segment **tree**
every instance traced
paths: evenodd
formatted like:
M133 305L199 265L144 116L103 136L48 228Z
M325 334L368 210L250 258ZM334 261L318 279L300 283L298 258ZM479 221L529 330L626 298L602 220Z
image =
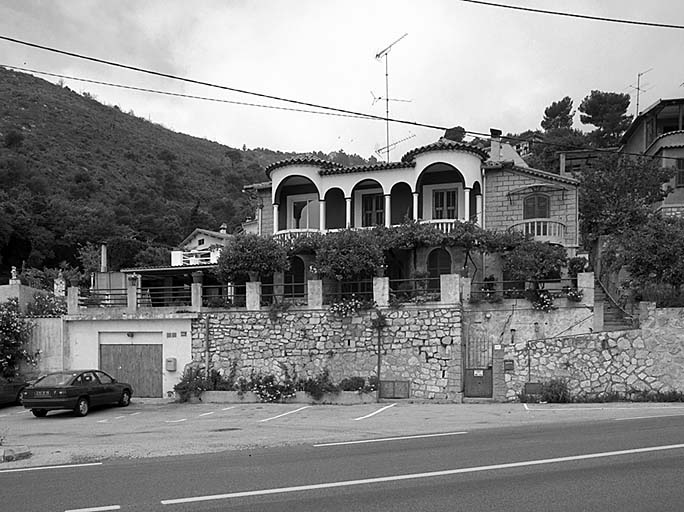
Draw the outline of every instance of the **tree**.
M601 235L620 234L645 222L650 213L650 205L663 199L672 189L662 186L674 176L675 168L661 167L659 160L654 160L648 157L633 157L614 154L603 154L590 166L575 175L579 182L579 210L580 228L585 247L589 248L593 246Z
M22 360L30 364L35 364L38 354L30 354L25 346L29 343L32 329L32 324L21 316L17 299L13 298L4 303L0 303L0 377L9 378L15 377L19 372L19 365Z
M228 246L223 248L218 260L215 274L220 281L225 283L238 281L247 277L254 278L258 276L267 276L277 272L285 271L289 266L286 249L273 238L260 236L255 234L237 234Z
M379 237L371 230L357 231L348 229L337 232L328 233L322 240L316 254L316 266L319 273L339 281L346 280L354 280L372 277L380 266L384 264L383 248Z
M544 117L541 122L542 128L546 131L563 128L568 129L572 128L574 113L576 113L572 110L573 104L572 100L568 95L562 99L553 103L544 110Z
M551 128L542 134L542 143L531 143L531 154L525 157L526 162L532 167L549 172L558 174L560 170L560 152L582 148L588 146L588 139L587 135L578 130L570 128Z
M534 289L543 288L543 281L558 276L567 261L566 251L564 247L543 242L529 240L519 244L511 251L503 255L503 268L513 281L527 281L532 283Z
M598 91L593 89L591 94L585 97L578 110L583 114L579 117L583 124L592 124L597 128L592 134L595 144L599 147L609 147L617 145L622 135L631 123L633 116L626 114L630 103L630 94Z

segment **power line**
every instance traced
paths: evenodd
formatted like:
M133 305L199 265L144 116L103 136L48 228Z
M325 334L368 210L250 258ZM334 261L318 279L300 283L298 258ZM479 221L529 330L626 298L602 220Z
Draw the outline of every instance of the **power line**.
M684 25L680 25L651 22L594 16L572 13L531 8L527 7L503 4L478 0L459 0L462 2L514 10L559 16L607 22L649 27L679 29L684 29Z
M363 119L367 119L367 116L346 114L334 112L328 112L277 106L244 102L179 93L154 89L138 87L71 76L8 65L0 64L0 66L10 69L71 80L95 84L124 89L184 98L246 106L265 108L305 113Z

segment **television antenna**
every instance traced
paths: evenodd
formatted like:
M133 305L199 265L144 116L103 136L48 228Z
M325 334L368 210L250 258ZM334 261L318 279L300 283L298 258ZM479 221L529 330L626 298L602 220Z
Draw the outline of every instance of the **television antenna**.
M644 93L653 88L649 85L648 88L642 88L641 83L641 77L649 72L653 70L653 68L649 68L648 70L641 72L637 74L637 86L631 85L628 87L636 91L636 116L640 115L639 114L640 93Z
M385 92L386 120L386 150L387 162L390 162L390 151L391 147L390 143L389 124L389 90L388 55L392 48L396 44L409 34L405 33L385 48L375 55L376 60L381 60L384 56L385 64L385 86L386 84Z
M416 137L415 133L410 135L402 139L396 141L386 146L380 148L376 148L375 152L381 157L385 154L389 154L390 149L394 148L401 143Z
M377 102L385 100L396 102L412 103L412 100L401 99L391 98L386 98L381 96L377 96L372 92L374 91L370 91L372 98L372 104L370 105L374 106Z

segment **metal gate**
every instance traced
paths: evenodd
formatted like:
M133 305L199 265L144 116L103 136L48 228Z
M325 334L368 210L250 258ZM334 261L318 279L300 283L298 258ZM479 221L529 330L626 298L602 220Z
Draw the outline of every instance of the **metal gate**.
M482 329L479 325L472 325L467 330L468 332L465 344L464 365L464 396L472 398L491 398L493 394L492 365L493 363L493 348L491 340L486 331Z
M163 397L162 371L163 367L162 344L100 344L100 369L114 376L117 380L131 384L133 388L134 395L140 397Z

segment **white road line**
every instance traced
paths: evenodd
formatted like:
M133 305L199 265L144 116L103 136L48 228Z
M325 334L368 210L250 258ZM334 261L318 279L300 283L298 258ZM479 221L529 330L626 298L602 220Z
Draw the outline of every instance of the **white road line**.
M162 500L161 504L168 505L257 496L343 487L409 480L431 478L495 470L516 468L593 459L680 449L684 449L684 444L671 445L607 452L603 452L572 456L508 463L463 468L422 473L406 474L355 480L333 482L247 491L222 494Z
M57 469L63 469L85 467L95 466L102 465L102 462L97 462L95 463L87 463L64 465L45 466L35 467L16 468L14 469L0 470L0 473L25 472L42 470Z
M108 419L102 419L104 420L99 420L96 422L101 423L107 423L108 421Z
M529 407L528 407L527 403L524 403L523 405L526 411L530 411Z
M668 417L684 417L684 414L679 413L681 414L663 415L643 416L637 417L619 418L615 418L614 421L624 421L640 419L650 419Z
M10 416L6 414L4 415L0 415L0 418Z
M355 418L352 420L357 421L369 418L383 411L396 405L396 403L393 403L369 414L361 417Z
M30 412L30 410L29 409L15 413L18 414L25 414Z
M122 508L118 505L113 505L111 506L94 507L75 509L70 509L64 512L100 512L118 510Z
M140 412L135 412L128 415L130 416L134 416L142 413L139 411Z
M542 408L528 408L526 403L524 404L526 409L530 411L541 412L577 411L600 411L623 410L641 411L659 409L684 409L684 406L651 406L637 407L639 406L631 407L574 407L570 406L566 407Z
M187 418L182 418L184 419L174 420L165 420L166 423L178 423L187 421Z
M236 406L232 406L224 408L223 407L222 411L226 411L232 409L236 408L234 407Z
M125 418L127 416L123 415L125 416L118 416L113 419L116 419L117 420Z
M201 414L198 416L201 417L215 414L215 411L211 411L213 412L209 412Z
M276 416L260 420L258 421L261 422L265 422L295 413L307 408L312 407L310 406L304 406L292 411L287 412Z
M361 444L381 442L403 440L438 437L460 435L468 433L464 431L462 432L439 433L433 434L428 434L383 438L362 440L341 442L322 443L313 445L315 447L325 447L346 445Z

